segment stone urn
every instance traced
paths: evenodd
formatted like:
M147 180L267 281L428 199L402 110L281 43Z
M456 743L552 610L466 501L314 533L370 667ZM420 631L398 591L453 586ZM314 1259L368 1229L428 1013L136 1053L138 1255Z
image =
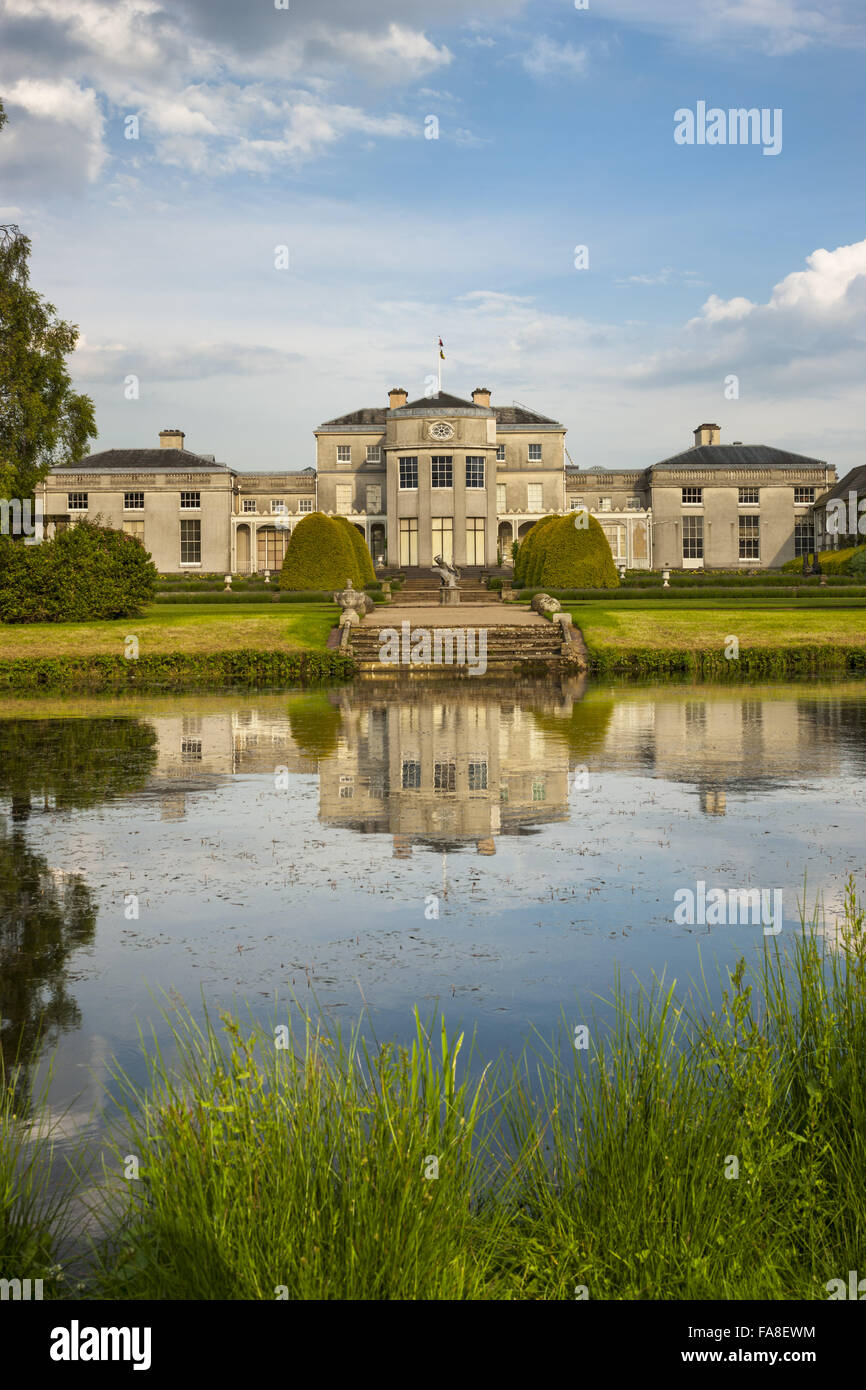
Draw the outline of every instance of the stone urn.
M364 592L355 589L353 583L350 579L345 590L333 594L334 602L340 606L344 615L348 612L353 612L359 617L373 611L374 605L370 596Z

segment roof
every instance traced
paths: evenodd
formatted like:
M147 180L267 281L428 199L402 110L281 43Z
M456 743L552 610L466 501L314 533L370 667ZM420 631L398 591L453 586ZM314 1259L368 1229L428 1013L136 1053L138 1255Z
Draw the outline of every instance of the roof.
M104 471L133 472L156 471L160 472L177 471L229 472L227 465L215 462L212 456L201 455L190 451L164 448L131 448L107 450L84 457L73 465L68 465L55 472L93 472Z
M490 409L498 424L503 426L540 425L562 427L558 421L518 405L489 407L478 406L475 402L442 392L435 398L424 397L408 403L394 412L387 407L363 408L324 422L320 428L369 426L374 429L384 429L390 415L405 411L423 411L430 414L439 412L470 411L486 414Z
M514 405L509 407L494 407L494 413L498 424L512 424L516 425L523 424L531 425L536 423L548 425L559 425L560 422L523 407Z
M832 488L826 495L821 498L821 506L833 499L840 498L846 498L852 490L859 494L866 493L866 465L862 465L851 470L838 482Z
M763 445L724 445L718 444L692 447L656 463L650 467L683 467L703 469L722 468L777 468L827 467L826 461Z

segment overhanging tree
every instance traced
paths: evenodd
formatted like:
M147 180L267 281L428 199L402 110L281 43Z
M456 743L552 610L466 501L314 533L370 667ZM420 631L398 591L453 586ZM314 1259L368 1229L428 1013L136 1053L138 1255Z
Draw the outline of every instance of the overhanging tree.
M93 400L74 391L65 358L74 350L78 337L78 327L59 318L55 307L29 286L30 239L14 224L0 226L0 497L27 499L52 467L75 462L84 454L88 441L96 436ZM0 131L7 119L0 102Z

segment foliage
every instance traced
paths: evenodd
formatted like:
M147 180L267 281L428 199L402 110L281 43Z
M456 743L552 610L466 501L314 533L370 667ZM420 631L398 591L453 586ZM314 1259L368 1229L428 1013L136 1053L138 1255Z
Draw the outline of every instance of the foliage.
M862 1175L866 1161L866 1098L861 1061L866 1049L866 915L850 881L832 947L819 917L792 934L787 950L766 939L751 968L745 959L721 975L718 993L702 982L684 999L662 982L625 992L618 983L603 1021L587 1019L588 1048L576 1050L570 1022L559 1039L537 1041L515 1065L462 1062L462 1037L416 1023L409 1045L371 1044L358 1026L346 1040L338 1029L293 1008L275 1048L275 1032L224 1015L220 1028L171 1009L172 1068L155 1045L147 1050L144 1085L115 1068L113 1087L125 1117L116 1155L143 1154L140 1180L110 1189L109 1230L92 1290L96 1297L170 1301L180 1299L573 1300L580 1284L592 1300L827 1299L830 1279L846 1281L862 1250Z
M349 580L360 590L372 577L362 572L354 542L348 532L349 523L343 518L328 517L324 513L316 512L304 517L293 530L285 555L278 585L282 590L332 592L344 590ZM362 544L364 540L355 532Z
M0 688L20 690L94 691L228 689L254 687L274 687L351 680L357 670L351 658L337 651L259 651L236 649L208 654L169 653L140 657L136 662L117 656L0 659Z
M856 546L837 550L829 550L818 553L817 558L823 572L828 575L838 575L850 573L856 558L857 569L862 571L866 564L862 557L866 555L866 546ZM785 563L781 568L788 573L802 572L803 557ZM806 558L810 566L816 557L811 553Z
M545 527L559 519L554 514L542 518L532 526L519 545L515 560L513 581L516 586L531 582L528 576L531 571L533 555L540 541Z
M148 554L136 539L123 533L83 520L53 538L31 546L0 536L0 620L7 623L90 621L138 615L155 594L156 572Z
M527 563L527 583L546 589L572 587L617 589L620 582L604 530L594 518L585 513L586 527L576 525L578 513L555 518L538 533L538 538ZM541 526L539 521L533 531Z
M0 497L28 499L51 468L78 461L85 451L89 440L96 435L94 407L89 397L74 392L65 361L78 342L78 327L59 318L55 307L29 286L30 240L15 226L0 227Z
M354 587L365 588L370 585L378 585L371 555L363 535L355 525L345 517L338 516L333 519L345 528L356 559L358 578L353 577Z

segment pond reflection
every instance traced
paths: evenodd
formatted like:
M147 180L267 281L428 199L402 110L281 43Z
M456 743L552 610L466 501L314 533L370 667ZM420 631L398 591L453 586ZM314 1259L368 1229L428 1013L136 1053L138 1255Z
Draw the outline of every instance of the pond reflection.
M697 975L700 943L723 963L760 943L760 934L679 927L672 920L673 893L700 878L784 887L786 929L796 929L798 890L826 891L831 908L849 871L862 873L863 774L866 769L866 687L862 682L738 687L593 685L575 681L562 686L376 685L303 693L8 702L0 726L0 1039L5 1059L32 1060L41 1027L48 1042L67 1036L59 1068L68 1088L95 1052L129 1054L160 990L221 1003L242 998L263 1010L293 991L310 989L326 1008L357 1010L362 997L378 1027L402 1030L414 1004L443 1007L452 1022L478 1029L491 1047L516 1046L529 1027L548 1028L564 1007L610 989L615 969Z

